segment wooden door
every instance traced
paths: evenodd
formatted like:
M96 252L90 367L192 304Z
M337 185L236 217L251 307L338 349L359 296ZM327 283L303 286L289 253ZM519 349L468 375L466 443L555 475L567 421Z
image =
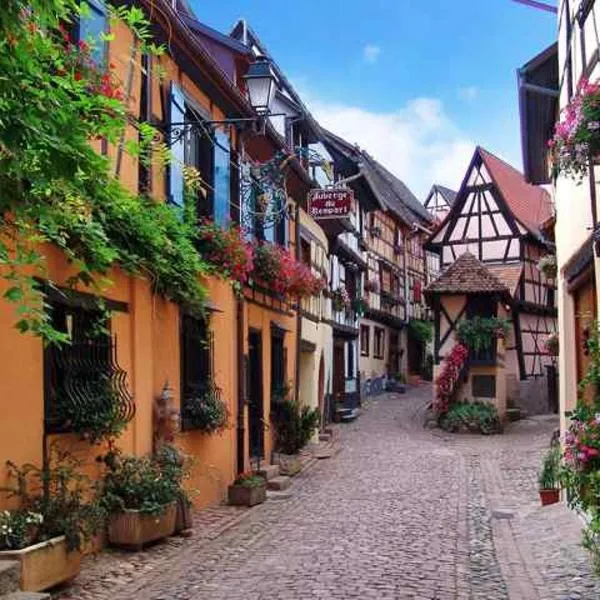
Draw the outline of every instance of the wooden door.
M344 403L345 381L345 363L344 344L343 340L334 340L334 353L333 376L333 391L334 403L340 405Z
M251 458L260 458L264 457L264 416L262 371L262 340L260 332L250 332L249 339L249 412L249 432L250 452Z
M581 381L587 372L590 362L590 358L587 349L587 342L590 333L590 329L597 317L596 300L596 287L593 275L587 282L573 292L575 311L575 330L576 352L577 380ZM591 389L585 389L584 398L591 402L594 398L595 390Z
M319 362L318 385L318 401L319 411L321 415L321 423L322 427L326 422L325 412L325 369L324 358L322 354Z

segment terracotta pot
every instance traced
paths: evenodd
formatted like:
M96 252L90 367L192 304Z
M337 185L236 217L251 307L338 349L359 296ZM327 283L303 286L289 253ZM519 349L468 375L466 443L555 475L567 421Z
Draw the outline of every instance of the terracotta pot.
M192 507L183 498L179 498L177 502L176 512L175 533L179 533L183 531L193 529L193 522Z
M539 493L542 506L545 506L553 504L558 503L560 498L560 489L540 489Z
M77 551L68 552L65 537L61 536L19 550L0 551L0 560L12 560L20 562L20 587L22 591L35 592L40 592L67 581L77 576L80 570L81 552Z
M228 498L229 504L239 506L253 506L262 503L266 500L266 483L260 485L250 486L237 485L233 484L228 487Z
M163 513L158 515L144 514L137 510L127 510L109 516L108 537L110 543L118 546L131 547L139 549L147 543L161 539L173 534L175 529L176 513L176 502L166 507Z

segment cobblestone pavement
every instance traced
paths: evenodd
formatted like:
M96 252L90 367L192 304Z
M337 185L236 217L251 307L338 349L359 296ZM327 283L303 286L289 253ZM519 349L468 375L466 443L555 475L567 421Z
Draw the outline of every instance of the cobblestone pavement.
M172 540L135 555L110 552L87 560L75 585L56 594L56 599L115 600L137 598L151 600L297 600L304 599L533 600L599 600L600 584L591 574L589 559L579 545L581 521L562 504L542 509L537 498L536 475L540 459L558 422L548 417L529 419L509 426L502 437L453 436L422 428L425 407L432 391L426 386L404 395L383 395L369 405L358 421L342 428L342 453L320 462L296 478L291 492L246 512L224 506L199 513L193 538Z

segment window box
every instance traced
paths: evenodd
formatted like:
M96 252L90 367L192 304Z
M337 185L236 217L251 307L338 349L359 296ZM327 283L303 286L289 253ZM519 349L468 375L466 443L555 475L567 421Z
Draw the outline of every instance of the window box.
M47 541L36 544L20 550L14 550L0 551L0 560L12 560L20 562L20 590L31 592L37 592L45 590L72 579L80 572L81 552L77 551L67 552L66 537L60 536Z

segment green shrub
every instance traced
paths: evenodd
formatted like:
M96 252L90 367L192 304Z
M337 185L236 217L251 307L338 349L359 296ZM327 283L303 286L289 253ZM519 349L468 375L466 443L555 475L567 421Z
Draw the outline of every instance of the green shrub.
M559 481L561 466L561 451L559 447L553 446L546 454L543 460L542 467L538 476L539 489L557 489Z
M320 414L318 410L302 405L296 401L290 399L274 404L271 417L274 425L276 434L275 439L275 447L276 451L286 454L295 454L304 447L320 424Z
M489 402L473 402L455 403L449 409L440 419L440 427L448 432L457 433L469 432L487 434L502 433L502 426L497 411L494 405Z
M101 488L100 500L102 505L108 513L122 512L127 509L139 511L146 514L162 514L167 506L177 500L181 493L181 484L184 474L184 464L177 450L167 447L159 452L156 457L144 456L145 457L126 456L114 452L105 458L108 469Z

